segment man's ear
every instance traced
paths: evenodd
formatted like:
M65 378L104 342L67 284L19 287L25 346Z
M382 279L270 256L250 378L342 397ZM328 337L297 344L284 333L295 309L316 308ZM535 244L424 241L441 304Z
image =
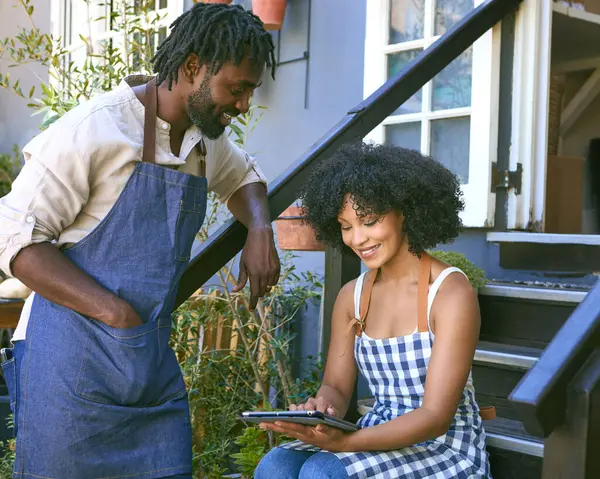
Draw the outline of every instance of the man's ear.
M201 64L197 55L193 53L186 58L181 67L181 73L184 80L188 83L192 84L195 82L198 75L203 75L206 69L205 65Z

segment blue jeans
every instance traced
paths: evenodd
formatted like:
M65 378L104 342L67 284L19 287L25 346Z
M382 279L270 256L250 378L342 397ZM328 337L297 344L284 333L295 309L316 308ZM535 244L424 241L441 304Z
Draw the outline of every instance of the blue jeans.
M260 462L254 474L254 479L346 479L349 477L340 459L331 453L323 452L314 452L275 448L270 451Z

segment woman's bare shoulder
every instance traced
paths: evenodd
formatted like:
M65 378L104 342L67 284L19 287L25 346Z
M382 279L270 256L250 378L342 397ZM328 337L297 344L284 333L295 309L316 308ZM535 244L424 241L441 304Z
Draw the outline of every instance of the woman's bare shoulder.
M470 300L476 299L476 294L467 276L458 272L454 272L447 276L442 283L439 288L437 296L444 298L444 302L457 302L459 303L467 299ZM452 266L435 258L432 259L431 283L435 282L441 273Z

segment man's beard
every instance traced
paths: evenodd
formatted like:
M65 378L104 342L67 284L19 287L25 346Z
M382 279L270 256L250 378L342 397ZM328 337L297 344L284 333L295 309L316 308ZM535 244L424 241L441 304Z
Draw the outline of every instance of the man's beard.
M221 124L221 115L216 114L216 105L212 99L210 87L210 77L207 75L203 80L198 90L189 95L187 105L187 111L190 119L195 126L198 127L205 136L210 139L218 139L224 132L226 127Z

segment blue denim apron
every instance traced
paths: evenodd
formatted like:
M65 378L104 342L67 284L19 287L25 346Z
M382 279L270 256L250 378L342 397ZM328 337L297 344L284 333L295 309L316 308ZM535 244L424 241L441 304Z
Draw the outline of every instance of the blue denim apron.
M104 287L133 306L144 323L130 329L116 329L35 295L16 384L16 451L15 478L90 479L151 479L179 475L191 477L192 449L188 399L182 374L174 352L169 346L171 315L179 282L189 261L192 243L203 222L206 209L207 180L203 177L189 175L154 164L156 109L156 87L147 86L143 161L138 163L116 203L99 225L81 241L63 252L67 257Z

